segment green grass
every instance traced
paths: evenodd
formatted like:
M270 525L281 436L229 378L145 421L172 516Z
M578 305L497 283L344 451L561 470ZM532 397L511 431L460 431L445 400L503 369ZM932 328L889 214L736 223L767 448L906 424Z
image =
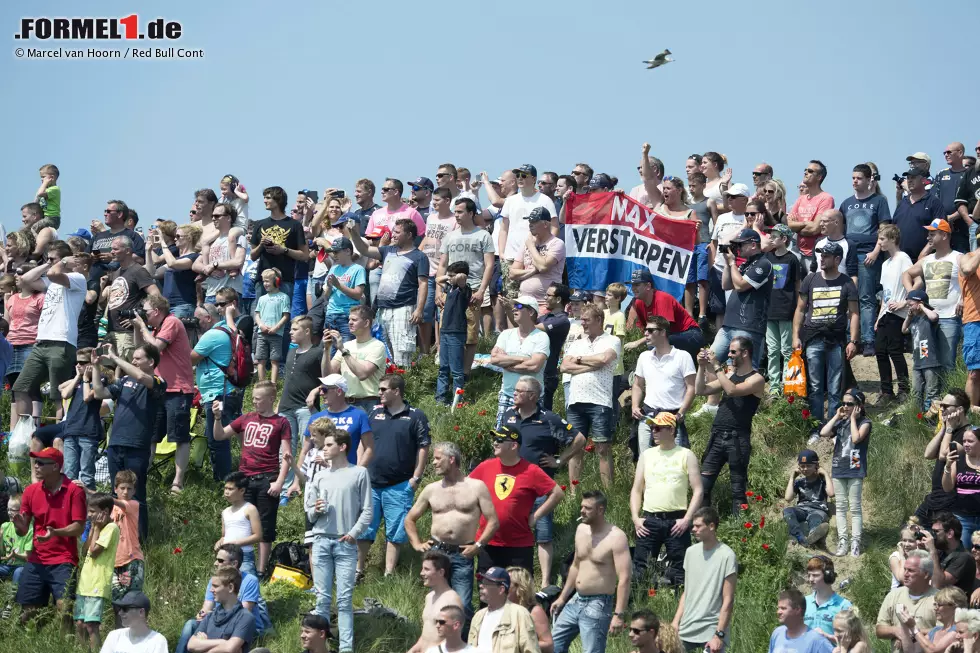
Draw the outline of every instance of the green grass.
M787 548L787 533L780 516L787 473L810 430L800 415L804 402L775 401L755 417L749 488L764 499L753 502L747 518L754 522L753 530L745 531L742 521L724 523L721 538L734 548L741 562L732 637L732 653L753 653L765 649L776 622L775 605L777 592L788 584L802 585L806 553L797 547ZM212 560L212 546L220 534L219 512L224 506L218 487L210 479L210 469L191 472L182 495L172 498L167 489L173 466L165 466L150 483L150 537L145 548L147 558L146 591L153 602L151 626L163 633L174 647L183 622L199 609ZM929 489L931 466L921 455L931 431L908 410L908 416L892 429L882 426L876 416L869 449L869 473L864 492L866 554L859 560L841 559L838 575L851 581L845 595L858 606L870 631L890 579L886 560L898 538L897 527ZM467 458L477 463L490 454L489 435L495 411L499 377L477 369L467 386L466 405L452 414L434 402L436 367L430 358L407 371L408 398L430 417L434 440L458 439ZM418 579L420 557L406 545L396 577L382 580L380 563L383 543L379 541L372 550L367 579L355 592L355 608L371 596L408 618L408 623L357 619L355 640L357 651L388 652L408 650L418 636L423 590ZM313 596L281 584L263 586L276 632L259 643L277 653L298 651L299 615L313 606ZM0 651L81 651L72 636L62 637L51 618L38 628L24 629L14 619L0 622ZM615 452L615 481L608 518L632 536L628 500L633 465L625 444L628 425L621 419ZM575 502L568 498L556 509L556 561L571 550L577 512ZM279 513L279 540L301 539L304 528L300 502L294 500ZM649 606L669 622L677 602L672 592L650 593L644 586L635 598L635 608ZM706 418L688 420L693 449L701 456L711 424ZM587 454L580 489L600 487L596 457ZM712 498L724 515L730 500L727 470L716 485ZM609 638L608 652L621 653L631 650L627 636ZM10 584L0 585L0 603L13 597ZM0 420L9 412L9 395L0 409ZM875 642L874 651L890 650L884 642ZM632 368L636 352L627 356L627 370ZM419 524L423 534L428 531L428 517ZM564 406L560 387L554 405ZM766 520L764 529L757 527L762 514ZM568 483L565 475L559 475L558 483ZM833 527L828 541L836 541ZM953 384L963 383L962 373Z

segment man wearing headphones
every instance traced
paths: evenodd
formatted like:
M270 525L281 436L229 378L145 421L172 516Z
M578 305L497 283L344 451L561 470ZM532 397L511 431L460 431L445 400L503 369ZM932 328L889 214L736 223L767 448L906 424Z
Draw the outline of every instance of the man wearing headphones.
M807 566L807 581L813 589L813 593L805 597L806 605L804 621L809 628L819 631L830 639L833 635L833 621L839 611L852 608L850 601L836 593L832 586L836 578L834 564L829 557L822 555L817 555L809 559Z

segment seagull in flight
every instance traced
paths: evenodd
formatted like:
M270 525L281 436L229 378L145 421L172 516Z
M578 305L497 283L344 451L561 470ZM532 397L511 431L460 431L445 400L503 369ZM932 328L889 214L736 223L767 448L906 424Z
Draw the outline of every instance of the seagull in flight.
M650 60L643 61L643 63L648 64L646 69L653 69L673 61L669 56L671 53L669 49L665 49L665 50Z

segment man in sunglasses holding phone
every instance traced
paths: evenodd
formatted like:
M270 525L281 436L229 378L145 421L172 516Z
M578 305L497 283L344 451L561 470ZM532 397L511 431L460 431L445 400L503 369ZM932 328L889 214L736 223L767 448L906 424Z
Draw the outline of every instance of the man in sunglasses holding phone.
M90 279L97 280L112 270L118 269L118 263L114 262L111 253L113 240L119 236L127 236L133 243L134 258L140 266L145 262L141 255L145 250L145 243L141 235L131 229L125 228L125 220L129 212L128 206L122 200L110 200L104 212L104 222L108 229L100 232L93 237L91 251L96 258L90 273Z
M497 252L500 254L504 296L513 300L519 293L519 280L510 278L510 268L514 261L522 256L523 250L530 233L529 224L526 219L535 208L541 207L547 210L553 227L557 229L558 215L553 201L536 189L537 173L536 166L529 164L524 164L512 170L517 182L518 192L505 200L500 213L501 221L500 231L497 241Z

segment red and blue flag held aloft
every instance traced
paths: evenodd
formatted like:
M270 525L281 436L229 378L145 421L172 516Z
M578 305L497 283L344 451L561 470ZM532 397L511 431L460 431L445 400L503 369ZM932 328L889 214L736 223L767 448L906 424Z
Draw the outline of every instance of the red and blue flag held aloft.
M602 291L613 282L629 283L633 269L647 269L653 275L656 287L682 301L689 267L697 240L697 225L696 221L669 218L655 212L621 192L601 192L586 194L571 194L566 202L566 242L569 285L573 288L589 291Z

